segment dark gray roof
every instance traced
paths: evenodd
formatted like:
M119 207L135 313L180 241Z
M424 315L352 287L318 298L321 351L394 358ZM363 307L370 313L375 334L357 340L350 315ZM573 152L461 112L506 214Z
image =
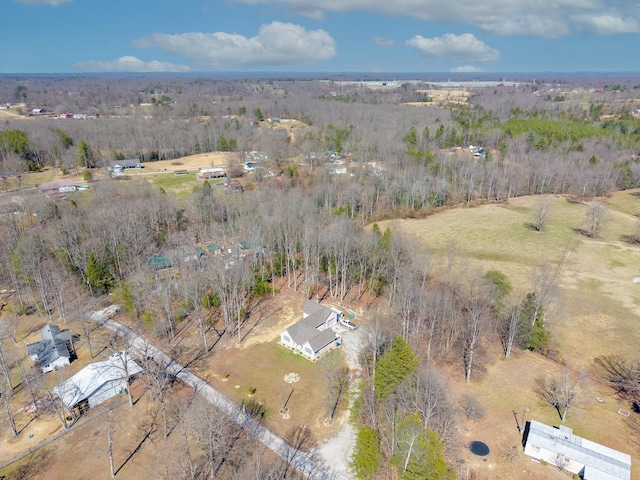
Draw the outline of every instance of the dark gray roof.
M302 322L298 322L287 329L287 331L291 337L294 342L299 345L302 345L312 339L320 333L316 328L306 325Z
M61 332L60 328L56 325L50 324L48 324L40 330L40 335L41 333L42 340L53 340L56 336L60 334Z
M29 355L36 355L40 365L45 366L50 364L59 358L63 357L70 358L70 354L64 341L59 338L52 340L45 340L26 345Z
M308 341L312 349L316 352L322 348L335 341L337 336L332 329L326 329L315 336Z
M112 168L118 166L120 166L124 168L135 168L140 165L140 160L138 159L125 159L123 160L111 161L111 166Z
M308 301L303 308L303 314L306 316L300 322L313 328L317 328L327 321L327 320L334 312L330 309L316 302Z
M62 331L57 325L48 324L40 330L42 341L32 343L27 345L27 350L29 355L36 356L40 365L45 366L62 357L69 358L71 356L66 343L71 341L71 334L68 330Z
M311 300L307 300L303 308L303 314L306 315L311 315L320 311L330 310L328 308L324 306L317 302L315 302Z

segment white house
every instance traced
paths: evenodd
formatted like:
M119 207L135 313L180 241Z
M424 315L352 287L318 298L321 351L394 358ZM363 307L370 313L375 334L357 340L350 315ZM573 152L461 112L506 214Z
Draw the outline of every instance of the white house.
M281 344L292 349L313 361L318 359L325 354L340 344L340 336L331 329L338 324L338 320L339 312L309 300L303 308L303 319L285 330L281 334Z
M40 365L43 373L47 373L64 367L70 364L71 352L73 350L71 333L67 330L61 331L58 326L49 324L42 328L40 332L42 340L38 342L32 343L27 345L27 350L32 360Z
M118 394L122 394L129 388L130 378L142 372L142 368L123 352L119 352L106 361L92 363L67 380L59 384L53 390L54 394L58 396L69 410L81 412L87 408L92 408Z
M544 461L575 474L579 475L583 480L629 480L631 473L631 459L629 455L572 434L572 429L564 426L552 427L536 421L527 422L523 438L524 453L535 459Z

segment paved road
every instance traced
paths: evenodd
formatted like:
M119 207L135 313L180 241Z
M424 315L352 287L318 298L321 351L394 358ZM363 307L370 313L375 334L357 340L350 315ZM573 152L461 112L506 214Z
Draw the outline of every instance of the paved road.
M126 340L139 355L152 358L160 365L166 366L166 371L192 387L201 396L227 414L230 419L242 426L247 425L249 418L236 403L227 398L223 393L217 390L183 366L155 347L127 327L112 319L108 318L113 310L113 306L101 311L91 312L90 317L98 323ZM343 477L332 471L318 456L315 451L305 452L296 449L262 425L251 421L251 432L266 446L310 480L334 480Z

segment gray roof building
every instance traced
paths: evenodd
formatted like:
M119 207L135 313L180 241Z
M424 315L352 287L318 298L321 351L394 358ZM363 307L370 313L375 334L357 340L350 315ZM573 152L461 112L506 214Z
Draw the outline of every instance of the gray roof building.
M310 300L308 300L303 308L303 318L299 321L282 332L281 333L281 343L301 353L314 361L335 346L340 343L340 336L335 333L331 328L337 324L338 312Z
M44 373L60 368L70 363L71 354L70 352L72 339L71 334L68 330L63 331L56 325L48 324L40 330L42 340L37 342L26 345L28 353L35 362L39 363Z
M621 452L586 439L573 434L572 429L562 425L558 428L549 426L536 421L527 422L523 439L526 454L534 458L544 461L575 474L586 480L629 480L631 475L631 456Z

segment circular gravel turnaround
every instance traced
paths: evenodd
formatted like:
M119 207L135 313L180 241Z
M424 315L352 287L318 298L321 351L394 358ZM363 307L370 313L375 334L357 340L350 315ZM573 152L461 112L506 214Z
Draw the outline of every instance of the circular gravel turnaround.
M469 447L472 453L478 456L486 456L490 453L490 449L489 448L484 442L478 441L474 441L470 443Z
M289 373L284 376L284 381L287 383L294 383L299 381L300 379L300 375L296 373L292 372L293 373Z

